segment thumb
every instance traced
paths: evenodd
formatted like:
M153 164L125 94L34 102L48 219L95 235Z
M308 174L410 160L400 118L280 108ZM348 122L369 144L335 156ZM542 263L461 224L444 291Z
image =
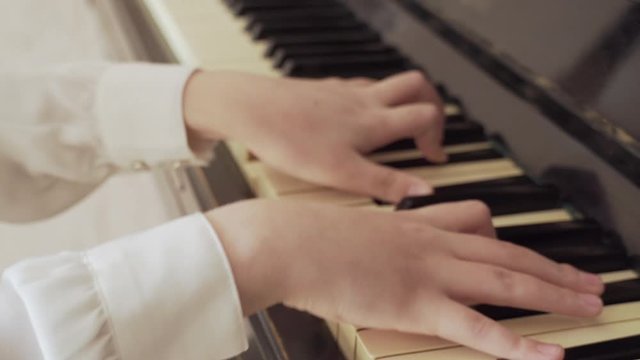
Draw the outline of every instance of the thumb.
M350 191L367 195L391 202L396 203L408 196L418 196L431 194L434 190L425 180L402 172L398 170L377 164L365 158L357 153L351 153L343 163L345 171L339 173L335 186Z

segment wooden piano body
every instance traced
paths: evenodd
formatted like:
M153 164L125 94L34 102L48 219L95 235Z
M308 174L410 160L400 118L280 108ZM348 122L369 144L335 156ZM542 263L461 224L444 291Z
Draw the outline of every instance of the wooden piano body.
M617 233L630 255L640 254L640 151L640 132L630 133L625 129L636 126L627 119L640 113L630 106L629 94L623 92L617 113L587 100L597 95L583 90L603 88L614 72L590 72L589 63L600 60L611 66L620 66L638 82L629 89L637 89L640 82L640 61L630 65L623 62L640 53L635 23L640 23L638 5L622 0L609 3L589 0L583 3L585 18L603 11L612 15L590 25L613 34L599 36L595 42L576 38L575 48L594 44L594 51L586 51L584 58L576 57L564 77L529 68L521 56L528 53L538 62L554 56L543 51L563 51L562 38L552 42L551 28L537 35L549 38L530 48L516 48L514 57L509 39L497 33L501 25L511 25L514 32L546 15L551 25L571 13L559 11L550 16L541 9L554 3L521 0L497 7L493 1L481 2L422 0L347 0L349 9L416 65L426 70L453 95L447 109L450 117L465 115L481 122L487 134L496 135L485 141L453 145L448 148L450 154L496 147L512 158L451 165L436 169L416 168L407 169L445 186L527 175L539 182L552 183L564 196L565 208L500 216L493 219L497 227L564 221L582 218L595 219L603 229ZM247 71L272 76L281 76L264 53L270 44L268 40L252 41L245 31L248 19L233 15L224 0L136 0L123 3L136 25L148 53L158 61L173 61L205 68ZM327 323L308 315L278 306L251 318L252 335L257 341L247 357L266 359L308 358L325 359L467 359L486 358L480 354L437 339L373 329L358 329L348 324ZM202 210L253 196L300 199L382 209L373 200L311 185L281 174L254 160L237 143L219 147L217 161L207 169L180 169L180 175L188 178ZM608 306L600 319L579 321L549 314L504 320L514 329L526 335L572 347L583 347L569 354L579 360L589 344L640 335L640 300ZM638 278L631 261L628 268L602 275L607 282L614 282ZM402 150L373 155L377 161L401 160L416 157L415 150ZM503 13L493 28L482 16L492 12ZM582 22L567 22L567 31L580 33ZM505 15L520 8L528 18L512 19ZM488 40L480 36L478 28L492 34L497 36ZM615 31L621 32L628 42L615 41ZM617 27L611 18L632 23ZM612 51L616 56L601 58L606 51ZM583 79L591 75L593 84ZM625 117L624 125L615 121Z

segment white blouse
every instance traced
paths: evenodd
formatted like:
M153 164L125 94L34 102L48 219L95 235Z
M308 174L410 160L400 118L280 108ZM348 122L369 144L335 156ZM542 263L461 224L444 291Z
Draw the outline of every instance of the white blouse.
M117 64L119 46L96 9L97 0L0 0L0 166L0 221L24 222L48 217L76 203L113 173L142 165L153 166L168 161L198 161L208 154L193 155L188 146L182 115L182 96L184 85L194 69L174 65ZM240 304L231 271L219 239L203 215L195 214L166 224L151 230L131 235L82 252L65 252L41 258L27 259L4 270L0 285L0 359L221 359L237 355L247 347Z

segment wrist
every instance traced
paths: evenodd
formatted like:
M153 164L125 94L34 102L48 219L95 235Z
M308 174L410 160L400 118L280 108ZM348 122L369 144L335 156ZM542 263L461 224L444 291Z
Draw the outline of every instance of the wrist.
M276 242L270 240L268 231L258 232L262 227L258 224L259 220L254 223L247 224L247 219L254 219L260 215L252 214L254 207L245 206L238 208L232 205L223 207L204 214L218 234L230 264L243 310L243 315L248 316L272 305L283 301L285 284L286 264L271 245Z
M187 81L185 85L183 97L183 115L190 145L197 147L204 142L223 140L226 138L219 129L218 120L214 111L215 107L214 101L221 95L216 87L215 73L213 72L199 70L194 72Z

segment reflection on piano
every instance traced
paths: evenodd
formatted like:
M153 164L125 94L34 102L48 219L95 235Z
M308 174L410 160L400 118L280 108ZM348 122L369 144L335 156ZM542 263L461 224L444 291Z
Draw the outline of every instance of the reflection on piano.
M317 78L331 76L380 78L412 68L423 68L440 81L438 89L446 105L447 120L445 142L451 162L437 166L423 159L411 140L402 140L370 153L372 160L424 177L437 188L433 196L406 198L396 208L400 210L465 199L481 199L491 207L499 238L531 248L551 258L601 275L606 284L604 313L597 319L578 319L496 306L478 305L477 309L520 334L567 347L567 359L640 359L640 281L633 255L640 251L638 216L640 165L638 134L630 134L603 113L613 114L610 104L576 104L554 85L555 75L499 53L492 41L477 38L474 31L443 19L442 14L464 15L464 1L304 0L139 0L143 14L154 26L172 59L207 68L242 70L266 74ZM436 338L327 322L326 326L335 338L345 359L479 359L487 356ZM395 209L381 201L322 187L283 174L254 159L238 145L230 144L233 159L255 196L320 202L390 211ZM335 358L331 344L321 336L327 328L323 324L297 312L278 307L262 315L253 323L264 330L272 351L263 353L264 358ZM612 12L624 10L622 36L627 36L623 44L610 34L601 38L616 43L615 54L633 57L637 37L640 17L629 20L630 14L638 14L638 5L623 1L611 1ZM561 79L570 92L575 71ZM299 321L314 325L314 329L290 329ZM239 199L226 193L219 195L222 203ZM309 338L306 346L289 335L293 334ZM607 83L601 73L595 74L598 87ZM582 60L579 71L584 74L590 71ZM213 193L222 179L212 179ZM206 176L213 177L216 169L209 169ZM637 63L631 74L638 77ZM500 137L486 135L498 131ZM491 10L490 2L481 6ZM229 177L228 164L223 172ZM579 77L581 85L589 81ZM487 13L476 9L475 15ZM232 194L248 193L242 189Z

